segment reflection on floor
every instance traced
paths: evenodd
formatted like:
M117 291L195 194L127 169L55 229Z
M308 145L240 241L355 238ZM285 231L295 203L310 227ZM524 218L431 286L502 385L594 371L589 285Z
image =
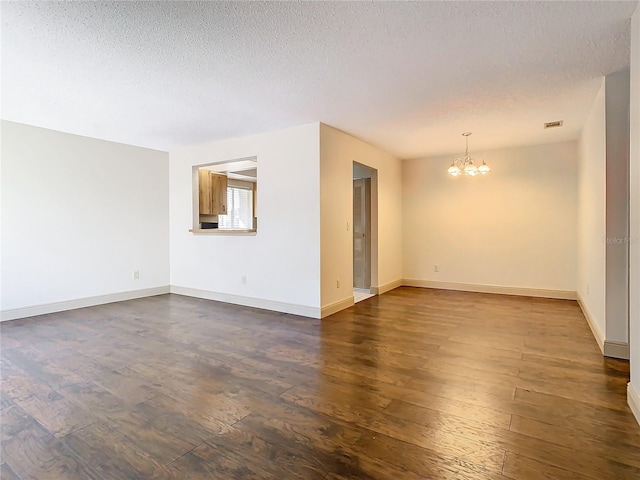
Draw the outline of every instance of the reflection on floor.
M369 289L365 289L355 288L353 290L354 299L354 303L357 303L373 296L375 295L370 293Z

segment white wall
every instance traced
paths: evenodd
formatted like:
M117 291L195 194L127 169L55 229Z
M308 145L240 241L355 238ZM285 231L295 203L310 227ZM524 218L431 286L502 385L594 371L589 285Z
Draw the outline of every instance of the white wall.
M628 345L628 286L629 190L629 103L630 99L629 68L605 76L606 141L606 198L605 202L606 216L606 261L605 339L608 344ZM628 358L627 352L621 352L620 356Z
M630 321L630 357L631 379L628 398L637 420L640 424L640 3L636 8L632 21L631 69L630 108L630 267L630 301L629 305Z
M352 299L353 273L353 244L352 231L347 229L347 223L353 226L353 161L377 170L377 182L372 181L372 191L377 188L377 205L372 205L372 212L377 208L377 219L372 217L372 229L377 230L377 244L372 243L372 251L377 249L377 264L372 264L372 287L382 291L399 286L402 277L401 252L402 211L401 206L401 162L391 155L328 125L320 124L320 187L321 209L321 272L322 276L321 301L324 308ZM336 286L340 279L340 289Z
M605 85L604 79L582 131L579 141L578 196L578 275L577 290L579 299L598 342L602 349L605 336L605 252L606 245L605 202L605 174L606 168Z
M320 316L320 239L319 124L315 123L278 131L206 144L170 152L170 208L171 286L173 292L310 316ZM225 234L195 234L188 232L193 225L192 166L197 165L256 156L258 164L257 197L258 227L256 236L241 236ZM246 284L242 283L242 276L246 276Z
M576 287L576 230L577 192L576 188L577 146L575 142L562 143L504 149L473 153L475 157L483 156L492 169L491 173L482 177L452 177L446 173L453 157L447 156L403 161L402 177L403 195L403 263L405 282L411 285L435 286L481 290L488 286L538 290L555 291L560 296L572 295ZM440 272L433 271L436 264Z
M578 283L578 294L581 305L598 343L605 355L621 358L628 358L628 312L629 182L629 70L623 70L606 76L595 100L580 137L579 144Z
M3 319L16 318L126 298L152 292L146 289L167 288L169 282L168 203L168 154L161 152L3 121L1 156L2 170L1 191L2 209L1 265L2 285L1 306ZM133 279L133 270L141 272L138 280ZM112 295L130 291L127 295Z

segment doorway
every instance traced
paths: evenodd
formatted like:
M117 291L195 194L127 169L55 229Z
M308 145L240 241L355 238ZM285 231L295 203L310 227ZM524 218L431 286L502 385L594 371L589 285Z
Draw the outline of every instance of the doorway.
M370 229L370 178L360 178L353 181L353 283L354 288L363 289L369 289L371 285L371 279L370 258L371 254L370 241L371 234Z
M372 178L376 171L372 169L354 162L353 181L353 277L354 299L357 302L371 297L372 273Z

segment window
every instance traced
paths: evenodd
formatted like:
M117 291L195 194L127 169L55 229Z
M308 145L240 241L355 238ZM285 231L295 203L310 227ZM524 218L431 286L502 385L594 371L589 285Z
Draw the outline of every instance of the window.
M202 233L251 234L255 233L257 222L256 203L257 181L257 157L250 157L214 163L193 166L193 226L192 233Z
M227 215L218 215L218 228L228 230L246 230L253 229L253 193L252 189L246 187L232 186L227 187Z

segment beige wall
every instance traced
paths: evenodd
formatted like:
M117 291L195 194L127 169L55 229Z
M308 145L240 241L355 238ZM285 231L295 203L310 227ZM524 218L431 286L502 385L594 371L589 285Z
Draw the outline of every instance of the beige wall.
M578 200L578 274L577 291L582 307L589 318L596 337L602 348L605 331L605 240L606 235L605 212L605 172L606 168L605 87L604 80L586 121L579 140Z
M453 157L447 156L403 161L403 259L404 277L411 283L430 282L464 284L468 286L494 286L574 292L576 283L576 225L577 195L576 186L577 146L575 142L562 143L504 149L472 153L486 159L492 170L489 175L477 178L454 178L445 173ZM436 264L440 272L433 271Z
M596 338L605 355L622 358L629 358L628 337L628 317L629 183L629 70L623 70L606 76L583 128L579 142L578 263L578 290L579 300Z
M605 288L606 292L605 309L606 313L605 328L605 339L609 344L628 345L628 299L629 203L629 96L630 92L629 77L629 68L605 76L606 139L606 240L606 271ZM625 352L621 352L614 356L629 357L624 348Z
M372 250L378 249L377 265L372 265L372 286L383 288L397 283L402 279L401 247L402 214L401 207L401 162L389 154L332 127L320 124L320 184L321 220L320 224L321 238L321 303L324 308L352 298L353 273L353 243L351 227L353 223L352 197L353 193L353 161L377 170L377 185L372 185L372 189L377 188L377 226L373 220L371 225L377 229L377 245L372 245ZM340 287L336 287L339 279Z
M631 380L629 391L629 403L633 405L634 413L640 424L640 4L638 4L632 19L631 71L630 106L630 262L630 356Z

